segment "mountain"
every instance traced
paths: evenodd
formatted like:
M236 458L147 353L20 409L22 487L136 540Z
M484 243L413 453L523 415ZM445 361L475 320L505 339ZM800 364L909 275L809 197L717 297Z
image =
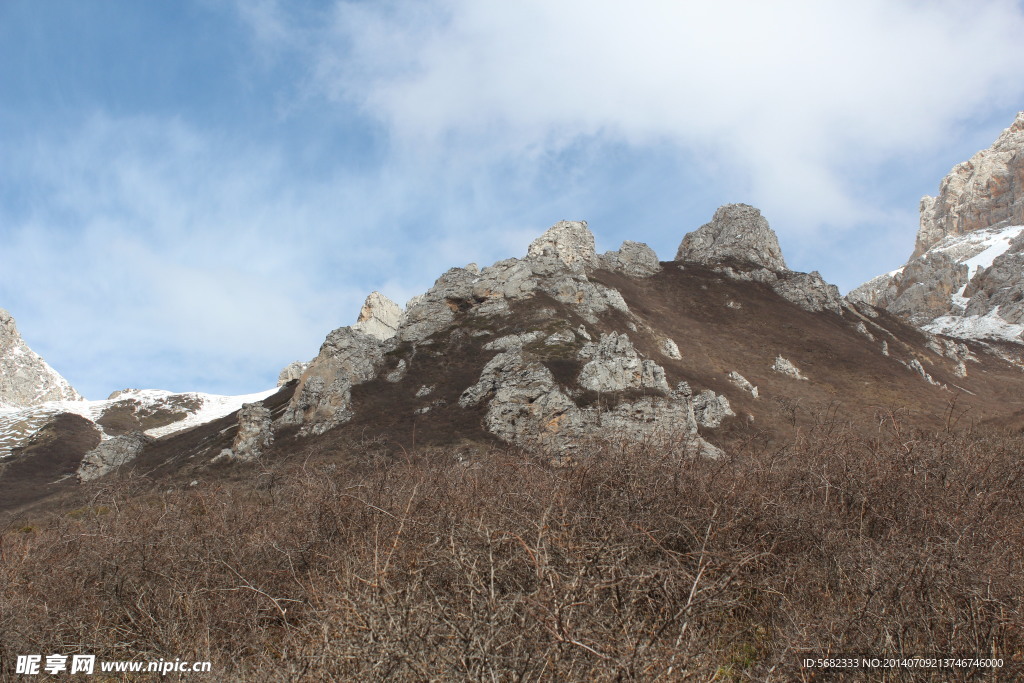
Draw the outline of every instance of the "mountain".
M781 442L831 419L868 430L886 415L898 414L913 425L937 429L950 423L952 405L978 423L1020 427L1024 414L1017 404L1024 382L1013 352L974 340L960 341L921 330L888 311L844 298L818 274L788 270L774 231L756 208L738 203L721 207L707 224L684 236L674 261L662 262L645 243L627 241L617 250L597 255L594 236L584 221L560 221L531 243L524 258L510 258L485 267L452 268L403 308L375 291L367 298L356 323L330 332L315 359L284 368L279 389L242 398L130 391L102 402L53 404L9 417L0 426L13 442L0 472L0 491L19 491L19 506L99 477L137 473L189 482L219 477L239 464L276 459L396 458L413 450L452 453L469 463L496 449L523 448L548 454L553 463L569 463L584 444L645 442L682 455L720 458L752 440ZM61 438L69 442L59 466L30 468L24 462L56 451ZM36 471L30 488L17 478Z
M0 309L0 409L32 406L47 401L79 401L83 399L65 379L54 370L37 354L28 347L18 332L14 319L6 310Z
M1004 131L991 147L958 165L941 181L938 197L924 197L921 202L920 223L915 249L905 266L875 278L847 294L849 299L881 307L928 331L960 338L1020 342L1024 333L1024 112L1020 112L1011 126Z

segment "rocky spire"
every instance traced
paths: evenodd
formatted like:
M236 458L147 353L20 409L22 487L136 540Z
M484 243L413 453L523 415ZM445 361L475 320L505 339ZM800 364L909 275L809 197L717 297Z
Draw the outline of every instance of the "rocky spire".
M912 259L919 256L949 235L960 235L979 229L1012 225L1024 225L1024 112L1019 112L1010 127L1004 130L992 146L975 154L970 160L956 165L941 182L938 197L926 196L922 198L920 208L920 226Z
M687 261L710 265L728 261L746 262L778 272L787 270L776 235L758 209L745 204L728 204L717 209L711 222L688 234L684 237L676 255L676 261Z
M374 291L366 298L354 328L380 340L389 339L395 335L402 315L402 310L395 302L379 292Z
M557 258L574 270L583 270L585 266L593 264L595 257L595 238L587 226L586 221L567 221L563 220L555 224L529 246L527 258L532 259L547 257Z
M27 407L48 401L63 400L82 400L81 396L73 389L71 385L25 344L17 330L14 319L6 310L0 309L0 404L17 407Z

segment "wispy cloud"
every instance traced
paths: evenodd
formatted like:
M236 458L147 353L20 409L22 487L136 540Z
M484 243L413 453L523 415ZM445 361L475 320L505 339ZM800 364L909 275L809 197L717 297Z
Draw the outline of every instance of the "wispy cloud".
M597 135L641 146L672 145L695 154L720 156L747 172L753 199L800 230L825 223L845 224L877 218L878 210L850 191L850 165L870 166L933 143L964 119L987 109L993 101L1018 102L1024 89L1019 78L1019 37L1024 29L1024 12L1019 2L931 3L872 0L856 3L726 1L715 3L598 3L576 0L501 3L449 0L441 2L337 3L332 39L320 44L316 65L323 89L337 98L355 101L385 123L404 147L500 156L534 157L547 149L564 147L581 136Z
M237 392L262 389L290 359L311 357L328 330L352 321L366 292L377 288L401 302L425 289L448 267L520 255L540 231L560 218L588 218L602 248L615 248L622 239L645 240L670 259L683 234L705 222L719 203L744 200L759 205L779 231L791 265L818 269L847 287L895 265L911 248L919 187L905 178L926 178L930 190L953 161L936 153L949 140L960 140L968 154L1006 122L991 117L1024 100L1018 65L1024 10L1019 2L738 2L704 3L480 2L472 0L332 2L320 7L263 0L232 5L249 38L224 70L245 105L138 112L107 107L5 142L0 228L6 260L0 274L0 304L12 310L29 342L82 391L94 397L127 384ZM916 162L925 157L939 165L925 174ZM218 97L213 78L201 97ZM890 261L873 265L880 249ZM19 116L9 103L0 114Z

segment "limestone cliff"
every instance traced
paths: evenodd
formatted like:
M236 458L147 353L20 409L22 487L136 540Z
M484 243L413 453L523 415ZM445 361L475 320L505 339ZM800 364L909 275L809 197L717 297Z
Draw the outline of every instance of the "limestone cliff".
M1023 111L990 147L955 167L941 182L938 196L922 199L920 222L915 249L908 262L896 271L877 277L848 293L847 299L883 308L930 332L971 339L997 339L1021 342L1024 329L1024 131Z
M17 330L14 319L6 310L0 309L0 406L17 407L28 407L48 401L79 401L83 398L72 388L70 384L25 344Z
M921 199L920 226L912 259L922 255L946 237L960 235L980 229L1013 225L1024 225L1024 112L1019 112L1014 121L998 138L990 148L978 152L968 160L955 166L941 182L938 195L934 197L927 196Z

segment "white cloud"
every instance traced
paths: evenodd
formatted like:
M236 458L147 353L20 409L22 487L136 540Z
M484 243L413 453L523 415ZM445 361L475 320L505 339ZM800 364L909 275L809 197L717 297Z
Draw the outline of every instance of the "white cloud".
M500 2L449 0L439 2L337 3L332 30L315 49L316 70L322 89L340 101L354 101L387 125L397 144L409 154L469 157L478 160L513 157L528 160L588 135L644 146L670 145L699 157L709 153L743 170L754 201L799 232L820 224L847 225L876 219L883 211L855 195L849 184L850 165L871 166L935 143L965 120L997 102L1011 102L1021 97L1019 36L1024 32L1024 13L1019 3L998 0L978 3L871 0L855 3L725 1L713 3L665 2L606 3L583 0Z

